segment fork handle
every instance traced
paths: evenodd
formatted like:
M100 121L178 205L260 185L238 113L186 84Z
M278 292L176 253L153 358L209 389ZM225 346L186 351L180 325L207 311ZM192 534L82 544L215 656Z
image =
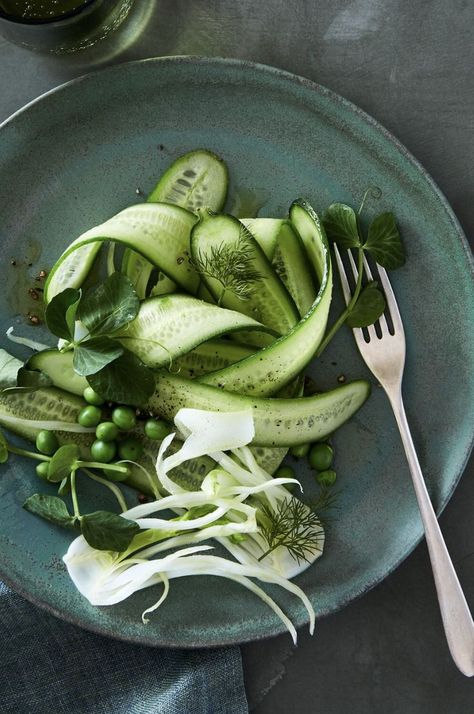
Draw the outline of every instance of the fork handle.
M411 474L425 532L445 633L451 654L459 670L468 677L474 676L474 623L443 537L427 490L411 435L405 412L400 385L391 393L387 391L399 429Z

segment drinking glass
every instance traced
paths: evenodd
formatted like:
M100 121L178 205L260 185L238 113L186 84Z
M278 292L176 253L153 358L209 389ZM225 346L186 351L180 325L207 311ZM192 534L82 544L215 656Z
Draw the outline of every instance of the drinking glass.
M9 40L26 48L42 52L63 53L73 52L93 46L120 26L129 13L134 0L0 0L0 34Z

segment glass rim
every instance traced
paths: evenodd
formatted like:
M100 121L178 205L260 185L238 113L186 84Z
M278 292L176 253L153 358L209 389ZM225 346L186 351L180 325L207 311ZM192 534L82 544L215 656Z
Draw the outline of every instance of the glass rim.
M0 7L0 21L6 21L19 26L39 26L44 25L48 26L59 23L79 15L97 0L82 0L82 4L76 8L69 11L61 15L58 15L49 19L33 18L21 18L8 13Z

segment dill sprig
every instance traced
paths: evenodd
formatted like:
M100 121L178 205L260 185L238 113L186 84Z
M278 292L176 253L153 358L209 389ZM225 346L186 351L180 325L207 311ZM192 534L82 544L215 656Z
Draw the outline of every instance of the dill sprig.
M317 496L307 500L306 503L311 510L318 515L319 520L322 526L326 527L332 521L332 515L327 515L330 511L338 508L337 504L337 500L340 494L340 491L333 488L322 487Z
M223 242L216 246L211 246L208 252L200 249L192 262L197 272L201 275L219 282L222 286L222 291L217 304L222 302L225 292L232 292L235 296L244 301L250 299L257 287L257 282L264 277L260 272L253 267L253 262L248 243L248 230L242 224L237 242L230 244Z
M321 551L324 535L319 515L311 510L305 503L294 497L290 497L282 500L277 511L272 510L266 503L260 509L263 516L261 523L261 533L268 545L267 550L259 557L259 561L263 560L267 555L280 546L284 546L298 563L303 560L309 561L309 556L316 552Z

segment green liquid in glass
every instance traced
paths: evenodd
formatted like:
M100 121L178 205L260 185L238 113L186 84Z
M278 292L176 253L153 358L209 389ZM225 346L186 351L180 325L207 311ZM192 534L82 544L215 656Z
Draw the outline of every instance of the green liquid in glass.
M89 3L89 0L0 0L0 11L8 17L24 20L37 21L53 20L61 17L66 14L70 13Z

